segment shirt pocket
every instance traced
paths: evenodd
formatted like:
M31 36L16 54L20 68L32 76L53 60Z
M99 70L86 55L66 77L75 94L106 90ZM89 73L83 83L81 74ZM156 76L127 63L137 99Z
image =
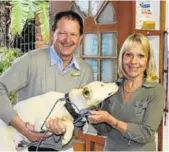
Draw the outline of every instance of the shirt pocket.
M145 110L147 107L147 102L145 101L138 101L138 100L134 102L134 106L135 112L137 115L143 114Z

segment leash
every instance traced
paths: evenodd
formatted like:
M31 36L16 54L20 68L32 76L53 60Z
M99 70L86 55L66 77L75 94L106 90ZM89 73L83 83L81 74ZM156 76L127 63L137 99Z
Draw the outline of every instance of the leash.
M31 132L38 133L44 133L43 137L42 138L38 143L37 148L36 146L36 150L37 152L42 142L43 140L44 142L45 135L49 132L51 131L47 130L44 130L43 128L47 120L52 112L59 101L64 101L65 99L66 98L61 98L57 100L54 104L52 108L45 119L40 129L43 130L39 132L35 131L33 131ZM36 142L32 142L28 144L25 146L21 148L23 148L27 147L28 148L34 144ZM25 123L26 128L28 127L26 126L30 123L28 122ZM51 137L53 134L52 132ZM59 139L58 143L60 141ZM24 144L22 143L21 143L22 145Z
M46 130L43 130L43 128L46 122L50 115L53 111L56 105L59 101L64 101L65 99L66 98L61 98L57 100L54 104L51 110L45 119L41 127L41 130L44 131Z
M84 126L84 125L87 121L88 123L87 118L90 114L91 116L90 110L95 109L101 109L99 108L100 104L96 106L93 106L89 108L87 108L80 110L79 109L75 104L71 102L69 98L69 94L67 93L66 93L64 98L61 98L57 100L54 104L52 108L45 119L41 127L41 130L43 131L39 132L33 131L35 133L44 133L44 135L40 141L39 140L38 144L36 148L36 150L37 152L39 148L44 139L46 134L51 131L47 130L44 130L43 128L47 120L53 111L55 107L59 101L66 101L65 105L64 105L65 107L73 118L74 120L73 125L74 123L75 127L79 127L79 128ZM35 143L36 142L31 142L27 147L33 146L31 145ZM54 141L57 143L62 139L60 138L59 137L58 141ZM25 126L27 126L29 122L27 122L26 121ZM85 121L82 121L83 118L86 118ZM51 137L53 134L52 132Z

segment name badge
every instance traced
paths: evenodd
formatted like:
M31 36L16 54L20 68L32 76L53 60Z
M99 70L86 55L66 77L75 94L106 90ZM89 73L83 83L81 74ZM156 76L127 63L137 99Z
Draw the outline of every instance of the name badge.
M72 71L71 76L80 76L80 72L73 72Z

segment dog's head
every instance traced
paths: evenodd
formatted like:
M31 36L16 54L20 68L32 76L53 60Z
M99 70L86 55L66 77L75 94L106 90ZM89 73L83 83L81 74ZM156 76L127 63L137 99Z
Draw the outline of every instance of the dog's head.
M93 82L89 84L84 87L83 88L82 93L87 102L88 106L98 105L99 103L103 101L107 98L116 93L118 89L118 86L114 83L105 83L97 81Z
M116 83L106 83L98 81L93 81L95 82L92 82L79 89L73 89L70 93L71 97L77 100L80 100L77 102L80 102L88 107L95 106L97 105L103 101L107 98L116 93L118 89L118 85L117 87Z

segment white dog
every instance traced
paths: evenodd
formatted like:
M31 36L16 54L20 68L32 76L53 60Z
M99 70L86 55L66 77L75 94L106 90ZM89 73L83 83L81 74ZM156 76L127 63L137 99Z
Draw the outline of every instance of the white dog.
M46 130L45 122L50 119L57 117L61 118L66 129L66 131L62 139L62 145L66 144L72 139L74 129L74 125L73 121L80 121L82 117L86 115L90 107L97 105L118 91L118 86L114 83L106 83L95 81L79 89L73 89L66 95L62 93L55 92L51 92L22 101L15 105L14 107L20 117L25 121L35 125L36 131ZM19 145L21 141L26 141L29 143L31 142L22 135L14 128L5 124L1 119L0 121L0 133L1 137L0 142L0 151L3 150L17 151ZM72 118L72 121L67 121L66 117Z

